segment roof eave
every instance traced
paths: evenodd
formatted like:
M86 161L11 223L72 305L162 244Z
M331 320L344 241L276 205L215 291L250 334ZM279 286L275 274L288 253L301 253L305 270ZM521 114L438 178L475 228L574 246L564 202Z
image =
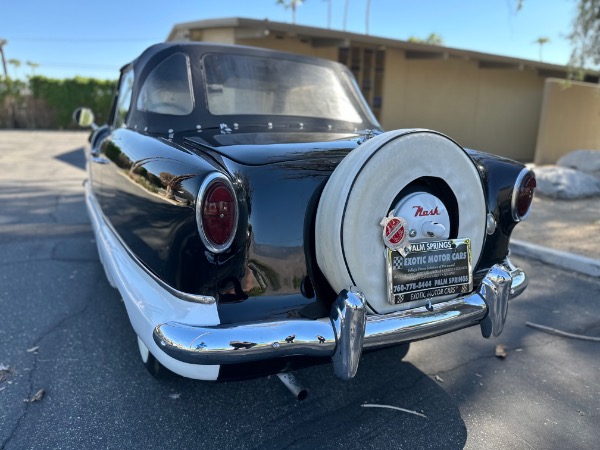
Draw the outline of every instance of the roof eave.
M229 18L211 19L181 23L175 25L166 40L172 40L178 32L183 30L221 28L252 29L267 29L271 32L280 33L291 33L321 42L352 42L380 47L387 47L400 49L406 51L409 58L418 59L443 59L454 58L477 61L481 68L502 68L523 70L528 69L533 69L539 72L551 73L557 76L565 76L573 70L568 66L505 56L455 48L393 39L389 38L307 26L273 21L242 18ZM599 76L600 72L588 70L587 74Z

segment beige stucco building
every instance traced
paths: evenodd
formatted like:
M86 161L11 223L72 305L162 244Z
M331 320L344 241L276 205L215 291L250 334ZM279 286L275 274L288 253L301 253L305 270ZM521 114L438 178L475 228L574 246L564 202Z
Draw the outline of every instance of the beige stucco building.
M342 62L352 70L364 95L385 129L410 128L414 127L435 129L450 136L466 147L473 148L527 162L552 163L561 155L577 148L600 148L600 89L598 85L598 72L588 75L585 83L567 83L568 67L471 51L318 28L251 19L231 18L176 24L166 40L173 41L206 41L262 47L320 57Z

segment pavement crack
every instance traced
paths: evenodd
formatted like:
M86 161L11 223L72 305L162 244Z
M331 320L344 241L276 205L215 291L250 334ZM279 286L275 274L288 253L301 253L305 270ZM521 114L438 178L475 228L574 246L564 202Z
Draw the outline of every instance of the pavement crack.
M57 212L60 205L60 200L61 196L60 194L56 196L54 200L53 210L49 213L49 215L55 224L59 222L59 218L57 217L55 213Z
M526 445L528 448L533 449L534 449L534 447L528 443L525 439L510 430L509 431L510 433Z
M478 357L456 365L450 368L444 370L436 371L432 373L426 373L427 376L430 377L441 374L445 374L453 372L459 369L467 366L482 360L493 358L496 356L493 355L482 355Z
M57 330L61 328L63 324L81 315L83 315L92 304L95 290L92 290L84 304L76 311L67 315L59 320L52 326L37 338L33 342L32 347L39 346L42 341ZM21 430L21 425L26 418L33 402L25 402L24 405L23 411L17 420L7 439L0 445L0 449L5 449L10 442L17 434ZM34 358L32 366L28 373L28 384L29 386L27 398L31 398L38 389L34 387L34 377L40 361L38 353L34 353ZM101 282L102 278L98 276L95 283L96 286Z

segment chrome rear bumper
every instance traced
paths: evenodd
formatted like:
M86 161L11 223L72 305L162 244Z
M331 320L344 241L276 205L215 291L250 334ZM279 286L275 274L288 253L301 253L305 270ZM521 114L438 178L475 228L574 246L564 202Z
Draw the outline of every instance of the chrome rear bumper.
M196 326L172 322L165 323L155 327L153 335L156 344L168 355L182 362L206 365L240 363L278 357L298 355L332 357L335 374L342 379L351 379L356 373L362 350L387 346L436 336L480 323L484 338L494 337L500 334L504 325L509 300L521 294L527 286L527 277L523 271L514 267L507 258L503 264L492 266L477 292L445 302L433 305L429 309L422 307L384 315L366 315L366 300L360 292L343 291L335 301L330 317L316 320L301 319L248 323L236 325Z

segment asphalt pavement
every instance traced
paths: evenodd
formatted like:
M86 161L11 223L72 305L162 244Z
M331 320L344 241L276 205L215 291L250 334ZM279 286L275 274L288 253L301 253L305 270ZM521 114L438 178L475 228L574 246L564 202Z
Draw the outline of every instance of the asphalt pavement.
M596 197L573 200L558 200L538 195L534 199L531 212L525 221L517 225L511 239L511 247L513 252L518 255L536 259L548 264L600 278L600 197Z
M139 361L135 338L118 292L109 286L98 259L93 236L85 211L82 182L85 177L81 148L85 143L86 133L52 132L0 132L0 449L175 448L401 448L587 449L596 447L600 420L600 343L550 335L526 326L528 321L580 335L600 336L600 278L515 255L512 261L527 271L531 282L526 292L509 305L509 316L503 333L497 340L484 340L476 327L412 344L406 359L399 361L395 348L363 355L356 379L346 383L336 379L329 365L305 369L295 373L311 392L307 400L297 403L276 377L229 383L202 382L175 377L161 382L152 378ZM388 408L367 408L364 404L388 405L418 412L426 417ZM576 220L571 226L574 236L589 237ZM496 357L497 344L503 346L505 358ZM527 240L541 247L552 242ZM571 254L573 249L556 246L557 250Z

